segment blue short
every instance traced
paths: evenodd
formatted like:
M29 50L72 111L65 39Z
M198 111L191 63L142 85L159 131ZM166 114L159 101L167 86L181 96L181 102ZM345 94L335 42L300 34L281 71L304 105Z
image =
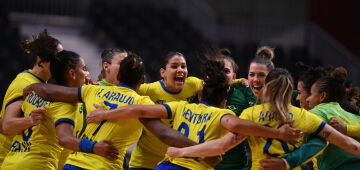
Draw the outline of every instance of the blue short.
M63 168L62 170L87 170L70 164L66 164Z
M165 162L163 162L156 166L154 170L190 170L188 169L178 165L173 164L167 161Z

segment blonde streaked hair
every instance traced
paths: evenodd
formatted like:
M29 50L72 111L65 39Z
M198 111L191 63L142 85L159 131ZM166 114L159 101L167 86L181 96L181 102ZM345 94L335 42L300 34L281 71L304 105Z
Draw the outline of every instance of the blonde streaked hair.
M266 82L265 86L262 90L260 94L258 99L262 102L260 103L266 103L266 102L270 103L270 109L276 112L277 116L278 119L283 123L290 123L291 121L289 116L289 112L291 107L291 98L293 91L293 80L290 74L286 69L280 68L276 68L269 72L269 73L266 78L265 82Z

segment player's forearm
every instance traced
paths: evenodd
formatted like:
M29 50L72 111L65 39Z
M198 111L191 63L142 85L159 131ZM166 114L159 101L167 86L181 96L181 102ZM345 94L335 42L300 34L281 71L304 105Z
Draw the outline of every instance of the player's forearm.
M167 126L158 119L140 119L144 126L156 136L164 143L170 146L177 147L185 147L190 146L198 144L197 143L189 139L177 131Z
M339 132L330 126L326 124L322 130L320 131L318 135L327 140L331 143L352 154L358 156L360 156L360 143L350 137L344 135Z
M24 91L25 94L31 92L31 91L35 91L39 96L45 100L50 101L70 102L79 102L78 91L78 89L77 88L61 86L59 85L50 84L40 83L34 83L25 88Z
M34 125L31 122L30 117L23 117L21 118L7 118L3 119L3 123L2 128L4 134L17 134L21 132L26 129L27 129Z
M70 135L71 134L68 135L59 137L58 139L59 139L58 141L61 146L67 149L69 149L75 151L79 151L79 145L81 140L77 138L72 134Z
M232 117L228 116L230 117L225 117L222 119L230 119L228 120L223 120L228 122L223 124L225 128L232 132L240 134L247 136L260 136L270 138L279 138L280 134L280 132L278 129L262 126L259 125L251 121L237 118L238 117Z
M211 141L189 147L183 148L180 149L183 157L203 157L214 156L218 155L223 154L234 147L239 144L247 138L244 136L238 135L230 132L223 137L219 139L211 140Z
M125 119L136 118L167 118L167 112L163 105L130 105L126 106L115 109L109 110L104 111L103 118L103 120Z

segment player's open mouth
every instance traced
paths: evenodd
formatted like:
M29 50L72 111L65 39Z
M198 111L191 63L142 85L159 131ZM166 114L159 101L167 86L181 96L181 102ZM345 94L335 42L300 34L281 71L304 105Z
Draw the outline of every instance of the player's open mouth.
M179 83L183 84L185 81L185 80L184 76L177 76L174 78L175 82L175 83Z

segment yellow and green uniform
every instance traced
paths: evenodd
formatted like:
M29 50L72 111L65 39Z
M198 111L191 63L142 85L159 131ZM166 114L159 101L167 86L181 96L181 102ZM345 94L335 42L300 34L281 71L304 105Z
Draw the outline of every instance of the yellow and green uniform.
M174 120L172 128L178 131L191 140L196 142L200 144L205 142L223 137L224 135L228 133L227 129L223 128L220 123L222 117L229 114L235 116L235 113L230 110L226 109L222 109L208 105L206 102L201 101L198 103L194 103L190 104L185 101L178 102L170 102L163 105L167 108L168 114L172 116ZM163 161L168 161L176 165L190 169L213 169L213 167L204 162L202 159L196 158L176 158L166 157Z
M94 123L88 124L81 138L87 139L98 142L105 140L114 140L114 145L119 151L119 158L115 161L111 161L103 157L91 153L75 152L68 157L66 164L68 164L87 169L122 169L123 161L126 150L135 142L139 139L141 132L143 126L138 119L127 119L123 120L105 120L99 123ZM140 96L130 87L121 84L116 86L100 86L88 85L79 87L78 94L79 100L85 104L87 112L95 110L94 104L100 105L107 109L116 109L116 108L128 105L149 105L154 104L148 96Z
M249 136L248 141L251 150L252 158L252 165L251 169L260 169L260 163L259 161L266 158L266 154L277 157L281 157L290 153L301 146L303 142L303 138L301 138L300 142L295 144L291 144L280 140L268 138ZM250 120L260 125L266 126L274 128L278 128L282 125L275 111L270 110L270 104L266 103L265 104L261 104L245 109L240 116L241 120L242 119ZM289 112L289 117L291 120L295 120L293 127L300 129L305 133L312 133L317 134L327 124L315 115L302 109L292 106Z
M23 116L27 117L31 115L32 110L43 107L47 110L42 121L39 125L32 126L14 137L10 151L3 162L2 169L57 169L60 153L62 149L58 143L58 139L55 126L65 122L74 125L74 120L75 118L74 113L76 108L76 104L59 102L51 102L45 101L32 91L26 98L22 107Z
M317 157L319 170L338 169L336 168L347 170L358 169L360 166L360 157L351 154L347 152L335 145L329 144L321 155ZM333 117L340 120L349 127L360 128L360 117L346 111L340 107L339 103L335 102L330 102L328 103L322 103L316 106L312 109L310 111L318 116L327 123L329 123ZM355 135L351 137L360 142L359 134ZM354 131L354 129L348 129L348 131ZM351 136L351 133L347 135ZM322 147L325 148L325 146Z
M197 94L198 90L202 87L204 83L202 80L195 77L188 77L185 82L183 89L177 92L173 92L167 89L161 80L153 83L142 84L137 92L141 95L150 97L152 101L158 104L161 104L173 101L186 101L193 102L197 100ZM134 149L132 153L129 165L130 168L145 168L154 169L156 166L164 157L168 146L160 141L157 137L152 134L148 129L144 128L140 139ZM172 119L161 119L163 123L171 127Z
M253 93L250 87L245 87L238 83L233 83L231 86L230 94L227 100L226 108L233 111L237 116L240 116L243 110L252 106L256 104L256 97ZM229 169L236 170L246 170L250 169L248 162L248 155L247 151L248 143L246 139L245 141L225 153L222 158L223 159L220 163L216 165L215 170L225 170ZM301 105L296 100L296 96L297 98L298 91L294 90L292 95L291 100L292 105L297 106Z
M23 90L26 87L31 84L36 83L44 83L45 81L40 78L41 77L36 76L34 72L30 69L22 72L18 74L14 80L12 81L7 90L2 105L0 118L3 119L5 115L5 111L7 106L16 101L21 100L22 100ZM5 157L9 151L11 147L11 143L14 136L15 135L5 135L0 133L0 167Z
M97 82L100 86L114 86L116 85L108 82L104 79L101 80Z

